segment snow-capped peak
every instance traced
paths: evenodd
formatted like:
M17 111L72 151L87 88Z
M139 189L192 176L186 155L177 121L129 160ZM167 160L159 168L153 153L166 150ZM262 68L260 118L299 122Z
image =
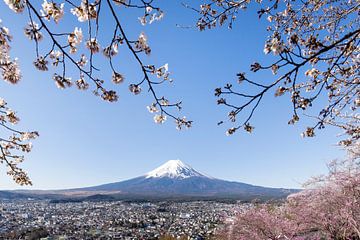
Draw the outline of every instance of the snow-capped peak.
M199 177L204 177L206 176L198 172L188 165L183 163L181 160L169 160L164 164L157 168L152 171L148 172L145 176L147 178L158 178L165 177L182 179L196 176Z

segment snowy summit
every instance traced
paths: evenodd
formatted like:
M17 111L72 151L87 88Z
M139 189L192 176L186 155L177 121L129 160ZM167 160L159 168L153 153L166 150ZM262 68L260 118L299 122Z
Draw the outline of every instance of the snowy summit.
M182 179L192 177L206 177L206 176L198 172L188 165L183 163L181 160L169 160L164 164L157 168L152 171L148 172L145 176L147 178L158 178L167 177L171 178Z

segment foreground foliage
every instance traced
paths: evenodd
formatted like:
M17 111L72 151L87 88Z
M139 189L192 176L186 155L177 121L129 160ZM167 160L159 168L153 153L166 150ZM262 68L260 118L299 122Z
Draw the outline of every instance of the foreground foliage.
M341 240L360 239L360 173L359 156L360 148L358 147L352 154L356 153L352 159L344 161L335 161L329 165L329 175L314 178L306 184L309 188L298 193L290 195L284 204L279 205L267 204L262 204L240 212L235 219L230 219L224 230L218 234L223 239L245 240L246 239L291 239L298 240L307 239L311 240L324 239L334 239Z
M228 118L235 126L227 130L227 134L231 135L241 128L248 132L252 132L254 128L250 123L255 111L264 100L265 96L272 92L276 97L283 96L288 96L290 105L292 109L292 116L289 120L288 124L294 124L299 121L303 112L314 117L316 123L307 127L302 135L306 137L314 137L316 129L322 129L329 124L352 130L356 129L358 138L359 132L359 116L355 113L360 105L359 87L360 83L359 73L360 69L360 19L359 14L360 6L358 0L308 0L304 1L282 0L258 0L254 1L248 0L233 1L229 0L209 0L198 9L194 9L200 16L197 25L200 30L208 29L227 24L231 29L238 14L254 2L259 18L266 18L268 22L267 30L269 34L264 46L264 54L269 54L270 63L261 63L257 61L250 65L249 73L240 71L237 75L237 83L228 83L224 87L215 89L215 96L219 97L218 103L229 108ZM315 113L309 109L317 102L319 103ZM357 119L357 125L350 124L348 119ZM260 76L262 71L270 72L266 77ZM352 144L354 139L350 137L345 144ZM327 98L325 105L322 101Z

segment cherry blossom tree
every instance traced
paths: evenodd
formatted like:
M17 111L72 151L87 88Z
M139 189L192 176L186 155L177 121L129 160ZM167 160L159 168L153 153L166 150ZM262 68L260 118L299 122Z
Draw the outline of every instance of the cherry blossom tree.
M288 196L285 203L281 204L268 203L264 204L259 204L239 212L237 216L226 224L224 229L218 232L220 238L225 239L292 239L296 240L305 239L313 240L318 239L335 239L339 240L356 239L360 239L360 169L359 146L357 146L355 156L353 149L349 149L349 158L342 161L334 161L329 164L329 175L314 177L305 184L306 189L297 193Z

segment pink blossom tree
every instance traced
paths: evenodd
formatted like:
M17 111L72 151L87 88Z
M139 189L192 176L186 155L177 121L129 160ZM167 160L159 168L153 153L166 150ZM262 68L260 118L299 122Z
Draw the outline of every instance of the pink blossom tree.
M325 176L316 177L310 180L306 185L307 189L291 195L287 197L286 201L282 204L270 204L272 203L261 204L239 212L239 214L218 233L220 238L227 239L275 239L292 239L296 240L305 239L313 240L320 239L335 239L339 240L360 239L360 172L359 157L352 157L344 161L334 161L329 166L329 174Z

